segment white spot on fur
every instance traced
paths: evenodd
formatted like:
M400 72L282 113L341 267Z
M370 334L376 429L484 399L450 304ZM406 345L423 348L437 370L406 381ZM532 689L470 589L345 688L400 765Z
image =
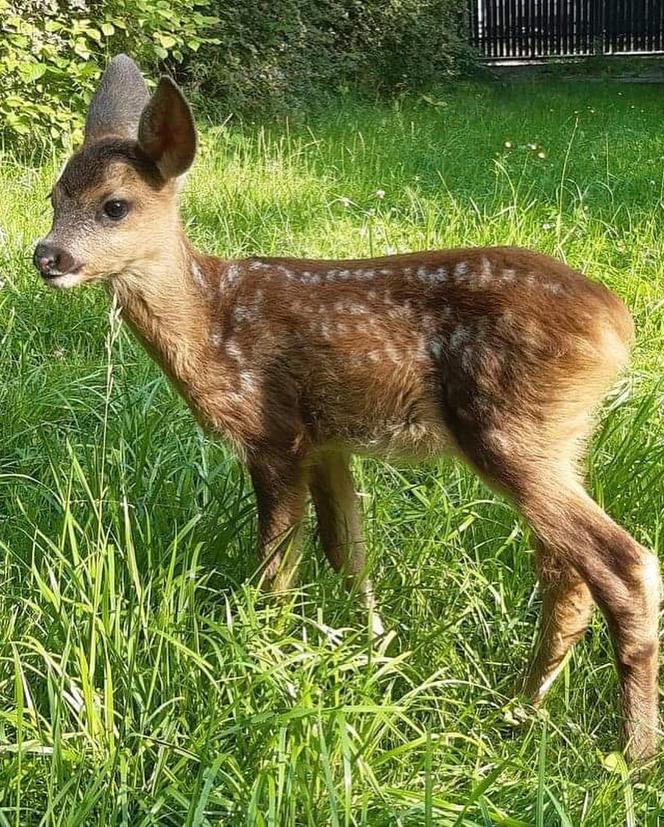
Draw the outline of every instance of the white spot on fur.
M397 349L391 344L387 343L385 346L385 352L386 358L396 364L400 363L400 355Z
M506 283L510 283L514 281L516 277L516 273L512 268L503 270L500 278L501 282Z
M391 275L392 271L388 268L384 268L380 270L380 273L385 276L387 276ZM406 270L404 270L404 273L406 273ZM409 270L409 268L406 269Z
M204 275L200 267L194 259L191 263L191 272L193 280L197 287L203 290L206 286Z
M249 392L253 393L256 389L256 383L251 373L247 371L242 371L239 376L241 389L245 392Z
M321 322L320 327L320 334L324 339L329 340L331 339L331 330L330 325L326 322Z
M222 342L222 335L221 328L217 325L215 325L212 330L210 336L210 343L215 347L219 347Z
M380 361L380 356L378 352L376 351L372 351L368 352L367 357L371 362L376 363Z
M544 289L554 294L559 295L565 291L561 283L555 282L545 282L543 285Z
M429 314L423 315L420 320L420 327L428 336L432 337L437 333L439 326L439 320L435 317Z
M492 266L489 260L485 255L482 259L482 264L478 276L478 282L480 287L486 286L491 280L493 276Z
M446 342L443 337L437 336L430 340L428 347L429 351L434 358L439 359L442 355L444 353Z
M447 269L443 266L440 266L432 275L432 280L438 283L442 283L446 281L448 277Z
M468 264L464 261L462 261L457 263L454 269L454 274L455 280L459 282L464 280L468 272Z
M514 315L511 311L507 310L502 313L501 319L501 324L502 328L506 331L511 331L514 327Z
M469 337L469 330L462 325L457 325L450 338L450 348L457 350Z
M319 284L321 279L319 275L308 271L305 271L301 274L300 279L303 284L315 285Z
M241 274L241 270L240 266L236 263L231 263L227 268L225 275L225 281L228 285L233 286L239 279Z
M256 320L257 316L256 312L252 308L241 305L237 305L233 311L233 317L236 323L240 324L252 322Z
M228 340L225 345L225 350L228 356L236 361L240 361L243 357L242 351L234 340Z
M541 328L537 323L532 320L528 319L523 322L523 331L525 341L533 348L539 348L543 343L546 338L546 331Z
M259 261L254 261L249 265L250 269L255 271L262 270L267 270L271 269L271 265L265 262Z

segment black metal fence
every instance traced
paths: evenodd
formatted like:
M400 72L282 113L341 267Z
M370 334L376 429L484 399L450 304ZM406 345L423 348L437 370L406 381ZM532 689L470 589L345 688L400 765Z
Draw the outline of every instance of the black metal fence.
M507 59L599 55L664 54L664 0L470 0L470 15L472 38L483 56L488 59Z

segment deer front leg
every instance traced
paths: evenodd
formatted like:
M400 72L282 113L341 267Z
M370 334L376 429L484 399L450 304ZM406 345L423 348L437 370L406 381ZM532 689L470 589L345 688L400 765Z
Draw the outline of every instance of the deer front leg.
M262 464L255 463L249 468L256 496L258 515L258 557L261 568L261 584L272 593L282 593L290 588L294 579L300 554L299 536L306 502L307 485L304 464L298 460L290 463Z
M322 546L326 556L334 569L344 575L347 588L358 593L362 605L370 611L373 636L379 636L384 633L383 625L377 612L371 583L366 570L366 555L362 530L361 518L349 463L349 457L340 451L326 451L317 457L310 470L309 484L316 512Z

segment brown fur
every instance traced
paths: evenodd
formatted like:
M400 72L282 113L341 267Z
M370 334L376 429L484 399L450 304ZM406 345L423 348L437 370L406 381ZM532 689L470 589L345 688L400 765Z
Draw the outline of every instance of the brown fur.
M542 633L527 686L531 698L539 700L588 622L593 599L604 613L614 640L621 682L627 744L633 757L649 757L654 751L657 726L657 619L659 576L656 559L606 516L581 488L579 466L595 407L627 360L633 333L631 316L615 294L554 259L527 250L505 247L449 250L363 260L335 261L254 258L233 262L195 253L183 234L177 216L177 181L163 174L167 166L179 171L193 153L186 115L175 113L180 126L169 134L168 165L159 154L160 131L152 122L148 155L142 144L93 144L74 157L54 190L55 220L48 242L62 246L81 264L75 275L65 276L66 286L102 277L119 300L124 317L178 389L202 425L231 444L249 465L258 505L260 555L266 579L279 589L289 585L297 558L297 533L311 492L324 548L333 568L343 571L366 605L374 605L348 456L355 452L420 459L448 452L471 465L492 487L510 497L530 522L538 541L538 566L543 594ZM132 208L121 226L91 226L89 218L110 194L130 200ZM178 98L169 87L168 95L151 107L163 121Z

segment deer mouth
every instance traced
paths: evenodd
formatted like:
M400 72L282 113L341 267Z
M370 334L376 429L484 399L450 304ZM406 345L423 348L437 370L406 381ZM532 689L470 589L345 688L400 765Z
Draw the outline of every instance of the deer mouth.
M79 275L82 268L79 266L65 272L57 271L51 271L41 274L44 283L53 288L66 288L75 286L81 282Z

